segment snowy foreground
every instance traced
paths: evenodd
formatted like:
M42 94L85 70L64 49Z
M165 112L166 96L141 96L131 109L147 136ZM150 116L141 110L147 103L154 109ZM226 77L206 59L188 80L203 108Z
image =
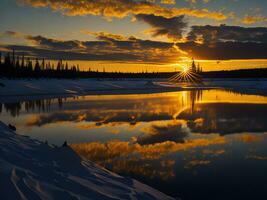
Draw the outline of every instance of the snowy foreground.
M97 199L101 200L108 199L172 199L172 198L150 187L130 178L125 178L104 169L96 165L91 162L82 160L70 147L53 147L25 136L18 135L11 131L7 126L0 122L0 193L1 199L91 199Z
M0 89L0 101L3 102L18 100L18 95L20 100L24 100L47 97L52 97L77 96L95 94L129 94L152 93L167 92L194 89L201 89L218 88L229 89L238 92L249 94L267 95L267 79L205 79L202 85L186 84L180 84L182 83L172 84L168 83L166 79L130 79L118 80L104 79L100 80L92 79L76 79L72 80L68 79L30 79L14 80L0 79L1 86Z

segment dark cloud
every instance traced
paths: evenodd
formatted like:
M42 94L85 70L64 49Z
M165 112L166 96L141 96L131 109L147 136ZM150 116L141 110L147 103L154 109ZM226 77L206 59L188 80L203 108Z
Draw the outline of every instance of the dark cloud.
M99 125L99 126L102 125L112 123L127 123L131 124L132 122L136 123L141 122L145 122L165 120L169 120L172 118L166 113L161 113L156 115L152 113L143 112L141 113L136 113L133 111L119 111L115 112L110 110L111 111L96 111L98 110L82 111L76 110L75 113L69 113L57 112L52 114L46 115L40 115L33 121L31 121L27 124L30 126L42 126L51 123L63 122L72 121L80 121L93 122ZM138 116L137 118L133 120L132 117L134 115Z
M81 47L81 42L79 41L74 40L66 41L57 40L44 37L39 35L40 36L26 36L25 35L26 39L30 40L39 46L44 47L50 48L54 50L64 50L77 49Z
M162 125L154 125L144 131L145 134L137 138L137 143L141 144L142 145L152 144L165 142L166 141L171 141L179 143L184 143L185 139L188 135L190 131L189 129L182 126L182 124L178 123L168 123L170 124Z
M202 38L204 43L225 42L252 42L267 43L267 28L263 27L253 27L249 28L237 26L228 26L224 25L216 26L207 25L205 26L192 26L190 32L187 37L189 41L195 41L199 38L201 37Z
M187 42L177 44L181 50L186 51L190 55L198 59L208 59L212 60L217 59L267 59L267 28L263 27L259 27L249 28L237 26L225 26L227 25L213 26L207 25L205 26L193 26L188 34L187 38Z
M160 16L151 15L139 14L140 15L136 15L136 19L140 21L143 21L149 24L153 28L149 31L151 32L153 36L166 36L171 39L177 40L182 38L182 34L187 25L188 24L184 21L184 17L183 15L181 16L171 18L167 18Z
M206 133L218 133L222 135L229 134L239 133L254 132L267 132L267 121L266 117L267 109L267 104L246 104L216 103L211 103L209 104L197 104L195 107L195 111L192 113L190 109L184 111L176 118L185 120L189 122L188 125L193 132Z
M31 57L36 57L49 59L54 60L61 60L59 59L68 60L76 60L97 61L126 61L124 62L131 61L136 61L141 59L143 57L141 57L137 55L125 53L110 53L100 54L92 53L78 52L54 50L50 49L45 49L37 47L27 46L12 45L4 46L10 51L14 49L15 50L17 55L23 55Z
M267 59L267 28L263 27L246 28L244 27L220 25L222 26L193 26L186 38L185 42L165 42L149 40L144 40L131 36L127 37L120 35L112 34L104 32L85 32L93 36L97 39L94 41L63 40L49 38L42 36L23 35L23 34L10 31L5 33L12 37L16 37L23 38L31 42L35 46L26 46L6 45L0 47L11 50L15 48L20 54L24 53L27 55L42 57L49 59L82 60L95 61L116 61L142 63L156 63L160 64L167 63L174 63L178 62L180 57L186 56L198 59L216 60L235 59ZM139 19L146 20L154 26L155 34L165 34L171 37L181 38L182 36L183 17L179 18L180 23L180 28L173 28L171 24L175 24L176 19L167 19L160 17L156 17L153 15L137 15ZM164 20L156 20L154 19L164 19Z
M158 41L146 40L139 39L133 36L127 37L121 35L106 33L108 32L84 32L84 33L95 36L99 41L105 42L106 45L111 44L111 46L115 46L117 48L128 49L132 51L137 50L135 49L146 48L146 49L155 48L166 49L171 48L173 47L173 43L165 42Z
M266 59L267 57L267 43L247 42L220 42L212 44L213 45L207 44L198 44L194 42L187 42L185 43L176 44L180 47L179 48L187 52L193 57L199 59L215 60L236 59Z
M4 35L12 37L20 37L21 35L21 33L13 31L6 31L2 34Z
M49 59L83 60L100 61L121 61L140 62L144 63L148 62L153 63L153 62L160 63L168 63L173 61L177 61L177 56L180 53L173 47L173 43L139 39L132 36L130 37L124 37L122 36L102 32L98 33L91 33L99 40L93 41L63 40L53 39L40 36L22 35L21 37L31 42L35 46L29 46L7 45L3 47L11 50L16 49L18 54L23 54L31 56L42 57ZM12 37L17 34L15 32L10 35Z

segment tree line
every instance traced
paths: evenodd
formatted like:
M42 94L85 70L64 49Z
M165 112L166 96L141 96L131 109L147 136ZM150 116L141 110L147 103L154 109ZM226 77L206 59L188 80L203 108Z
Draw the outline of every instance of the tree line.
M14 49L12 52L8 52L3 55L0 51L0 78L55 78L108 78L112 79L123 78L169 78L178 73L179 72L149 72L145 71L136 73L130 72L125 73L121 72L105 72L104 67L102 71L94 71L90 68L86 71L80 70L79 65L71 65L67 62L62 60L55 62L48 61L43 58L32 58L34 57L16 55ZM202 78L267 78L267 68L261 69L247 69L227 71L217 71L203 72L199 64L196 66L194 59L191 66L192 71L202 76Z
M0 51L0 77L11 78L110 78L114 79L119 78L168 78L176 72L165 72L161 73L157 72L149 72L133 73L129 72L125 73L121 72L105 72L105 68L103 68L103 71L93 70L89 67L87 71L80 70L79 65L69 65L69 63L62 60L57 61L57 63L45 60L44 58L35 58L16 55L14 49L12 52L8 52L3 56Z
M73 78L78 76L80 72L79 65L75 65L69 66L68 62L63 63L63 60L59 60L55 67L55 64L45 60L44 58L42 59L27 57L23 56L25 55L20 56L16 55L14 49L12 53L8 52L6 54L2 60L2 54L0 51L0 77L13 78L39 78L43 77L60 78Z

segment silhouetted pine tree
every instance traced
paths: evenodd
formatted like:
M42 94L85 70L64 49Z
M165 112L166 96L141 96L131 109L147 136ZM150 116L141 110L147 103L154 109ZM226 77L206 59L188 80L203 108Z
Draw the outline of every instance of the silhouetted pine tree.
M26 76L30 77L34 74L32 74L33 70L33 67L32 62L30 58L28 58L27 63L27 73L28 75Z
M41 69L38 58L36 58L34 70L34 73L35 77L39 77L41 70Z
M20 67L20 58L21 57L17 56L16 61L14 75L17 77L21 76Z
M25 60L24 55L22 55L21 66L22 69L24 69L25 65Z
M55 69L59 72L61 69L61 62L59 60L57 64L57 69Z
M21 57L17 56L16 61L16 66L15 64L17 70L18 69L20 68L20 58Z
M11 77L12 75L12 65L10 55L10 53L8 52L5 57L4 60L3 71L3 75L7 77Z
M45 70L45 59L44 58L42 59L41 70Z
M13 48L12 55L12 64L14 68L16 62L15 55L15 50Z
M11 64L10 54L9 51L5 57L4 63L6 66L10 66Z
M65 70L65 66L62 60L61 65L61 70L64 74Z
M196 65L194 60L194 58L192 62L191 69L194 73L195 72L197 71Z
M3 67L4 67L2 63L2 54L0 51L0 77L4 76L3 71Z
M52 63L48 62L48 70L49 70L53 69L51 68L51 64Z

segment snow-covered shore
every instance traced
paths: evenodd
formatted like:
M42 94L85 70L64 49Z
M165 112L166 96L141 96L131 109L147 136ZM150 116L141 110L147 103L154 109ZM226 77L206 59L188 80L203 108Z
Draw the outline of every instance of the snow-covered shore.
M152 80L148 79L130 79L118 80L104 79L100 80L92 79L22 79L16 80L0 79L1 86L0 91L0 102L4 102L18 100L25 100L45 98L50 98L69 96L76 96L106 94L131 94L154 93L177 91L193 89L202 89L219 88L232 90L238 92L249 94L267 95L267 79L205 79L202 85L183 84L179 83L175 84L171 84L165 79L156 79Z
M117 80L103 79L99 80L95 79L18 79L16 80L0 79L0 83L4 84L4 87L1 86L0 95L19 95L17 96L26 95L53 95L57 94L66 95L79 95L94 94L98 94L131 93L149 93L155 91L163 91L176 90L180 88L175 87L168 87L158 84L153 83L160 83L159 80L154 80L138 79L132 80L134 79Z
M18 135L12 131L0 121L0 195L2 199L79 199L97 199L101 200L108 199L174 199L156 190L133 179L122 177L100 167L89 161L84 161L69 147L52 147L44 143L25 136Z
M0 83L4 85L0 89L0 102L14 101L21 100L31 100L43 98L51 98L71 96L76 96L106 94L132 94L153 93L175 91L181 90L181 87L162 86L157 80L156 84L149 80L110 80L104 79L102 80L90 79L28 79L12 80L4 79L0 79Z

